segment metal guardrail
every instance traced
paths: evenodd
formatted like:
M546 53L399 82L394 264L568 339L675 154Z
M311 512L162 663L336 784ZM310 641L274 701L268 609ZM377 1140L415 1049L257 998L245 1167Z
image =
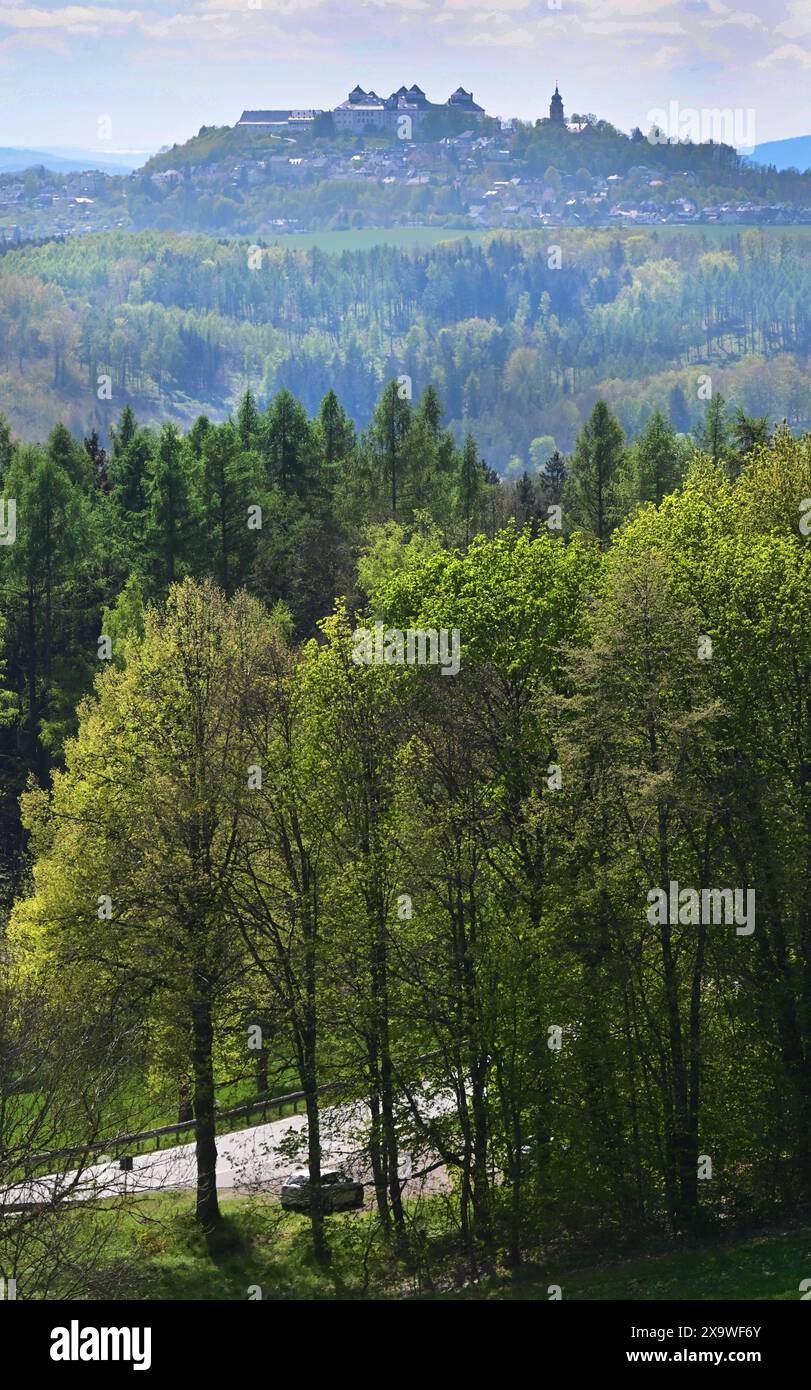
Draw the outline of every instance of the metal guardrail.
M191 1119L135 1133L123 1134L77 1146L61 1148L30 1156L27 1161L32 1164L45 1163L58 1158L73 1157L106 1150L115 1150L152 1140L156 1140L155 1149L160 1150L160 1138L178 1135L195 1129L196 1121ZM215 1123L257 1113L266 1121L269 1112L275 1112L280 1118L285 1108L292 1106L294 1114L305 1097L305 1091L298 1091L275 1097L261 1096L225 1111L219 1110L215 1111ZM318 1088L318 1095L337 1089L340 1083L334 1082Z
M56 1158L73 1157L108 1149L115 1150L154 1139L156 1151L160 1150L160 1138L195 1130L196 1120L192 1119L134 1133L119 1135L77 1146L57 1149L28 1157L27 1162L33 1164L45 1163ZM279 1118L285 1108L291 1106L296 1114L299 1105L306 1097L302 1090L275 1097L260 1096L229 1110L215 1112L215 1122L260 1112L265 1122L269 1112L276 1112ZM334 1081L316 1088L319 1096L340 1089L344 1082ZM418 1061L430 1061L439 1054L435 1051L422 1055Z

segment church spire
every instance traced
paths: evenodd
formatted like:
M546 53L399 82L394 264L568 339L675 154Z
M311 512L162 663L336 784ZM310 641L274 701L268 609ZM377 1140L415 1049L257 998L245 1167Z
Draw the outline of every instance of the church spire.
M550 103L549 118L552 123L562 126L566 125L562 98L559 92L557 80L556 87Z

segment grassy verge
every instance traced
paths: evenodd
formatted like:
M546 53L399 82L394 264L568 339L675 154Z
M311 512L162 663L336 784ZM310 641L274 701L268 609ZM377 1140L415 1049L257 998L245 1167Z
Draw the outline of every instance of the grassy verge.
M283 1213L275 1200L236 1197L223 1202L224 1220L215 1240L207 1241L194 1222L192 1194L174 1193L135 1199L126 1213L110 1213L116 1224L114 1254L137 1270L132 1296L139 1299L243 1300L261 1295L264 1300L402 1298L547 1301L551 1284L560 1285L565 1300L799 1300L799 1281L811 1276L811 1228L795 1227L715 1243L619 1259L558 1256L477 1285L451 1288L447 1240L437 1232L423 1252L431 1277L412 1278L398 1266L381 1241L369 1210L331 1217L328 1223L333 1262L327 1271L318 1268L311 1256L308 1222L303 1217Z
M786 1300L797 1301L800 1297L799 1284L811 1271L811 1230L803 1229L774 1232L714 1246L705 1245L656 1255L599 1263L598 1267L586 1268L550 1262L543 1271L531 1266L521 1276L490 1281L479 1287L462 1291L456 1298L548 1300L550 1283L560 1285L564 1300L666 1300L671 1301Z

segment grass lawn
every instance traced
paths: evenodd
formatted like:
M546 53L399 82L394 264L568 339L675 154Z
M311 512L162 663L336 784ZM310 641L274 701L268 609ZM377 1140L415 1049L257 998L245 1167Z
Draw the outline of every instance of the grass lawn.
M264 1300L362 1298L389 1282L390 1259L380 1244L368 1211L330 1217L328 1227L333 1253L333 1266L327 1273L319 1269L312 1257L307 1218L282 1212L279 1202L262 1198L222 1197L223 1222L214 1239L208 1242L194 1220L194 1202L191 1193L170 1193L134 1199L126 1212L110 1211L117 1228L110 1253L113 1258L133 1262L133 1297L151 1300L248 1300L250 1288L260 1287Z
M520 1277L493 1281L479 1289L468 1289L456 1297L479 1299L548 1299L548 1285L560 1284L564 1300L718 1300L800 1300L799 1283L811 1275L811 1229L801 1229L760 1235L719 1245L705 1245L657 1255L605 1262L598 1258L590 1269L577 1264L567 1268L550 1262L542 1274L535 1268Z
M562 1256L471 1287L452 1288L437 1240L435 1256L428 1254L436 1288L423 1279L421 1293L410 1286L376 1235L370 1211L334 1216L327 1220L334 1261L327 1273L317 1268L310 1253L309 1226L305 1217L282 1213L277 1201L238 1197L223 1200L224 1222L215 1242L208 1243L194 1222L192 1194L172 1193L135 1199L126 1213L110 1213L116 1224L114 1256L134 1263L134 1297L145 1299L246 1300L251 1286L260 1288L264 1299L322 1299L407 1298L547 1301L549 1284L560 1284L565 1300L799 1300L801 1279L811 1277L811 1228L791 1227L768 1233L629 1258Z

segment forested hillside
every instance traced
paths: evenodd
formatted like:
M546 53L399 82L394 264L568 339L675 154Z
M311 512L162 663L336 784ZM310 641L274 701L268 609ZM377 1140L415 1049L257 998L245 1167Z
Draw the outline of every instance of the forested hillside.
M333 394L313 418L285 391L263 411L246 395L233 422L147 431L125 410L109 452L58 427L41 448L18 444L2 429L4 517L16 499L16 534L0 551L3 640L2 753L7 828L20 790L27 836L5 867L17 900L4 943L3 1030L0 1189L37 1170L32 1151L105 1135L133 1097L195 1105L198 1221L211 1233L221 1220L213 1176L217 1084L257 1075L256 1029L273 1073L293 1074L307 1099L310 1175L319 1192L324 1083L338 1096L367 1099L373 1223L358 1232L394 1260L393 1280L468 1280L561 1241L711 1233L806 1207L811 1197L809 929L811 709L811 453L809 439L727 411L715 396L692 456L663 415L630 448L606 403L597 402L569 459L548 458L539 483L499 484L469 441L457 450L430 388L415 407L390 383L361 438ZM35 1290L103 1278L103 1245L78 1249L88 1230L58 1203L6 1225L5 1267ZM457 671L399 661L395 637L408 629L459 633ZM400 1172L446 1170L451 1196L404 1200ZM380 621L395 656L357 662L356 626ZM698 919L680 889L745 899L747 909ZM314 1254L325 1267L332 1238L317 1198L310 1214ZM676 885L676 908L650 907Z
M806 373L810 342L811 235L745 234L709 242L692 230L668 233L563 233L494 237L481 246L462 240L426 250L373 249L336 255L257 248L196 237L113 234L10 251L0 258L0 401L15 430L26 438L43 438L59 417L78 435L95 429L106 443L114 420L129 400L146 422L170 418L189 425L200 411L223 420L249 386L261 405L286 387L312 412L332 387L358 427L367 425L383 381L407 376L416 399L430 382L436 386L458 443L470 428L489 464L498 471L533 469L555 446L567 451L597 398L608 400L628 434L638 433L653 408L669 411L679 431L690 431L704 410L701 376L711 371L714 389L748 412L802 427L810 420Z
M16 794L30 771L46 778L75 727L77 702L89 690L98 665L97 638L102 631L122 637L139 619L144 604L163 599L169 585L188 576L211 575L229 596L245 585L271 609L282 603L295 639L308 639L339 596L357 608L400 566L447 548L467 547L476 533L494 537L509 523L571 535L582 530L603 543L641 504L660 503L682 480L695 444L736 477L751 449L770 440L768 420L731 411L720 393L711 400L693 442L683 437L666 415L655 411L632 443L605 402L598 400L568 457L555 450L544 454L535 473L504 481L483 461L470 432L459 447L443 421L442 401L432 385L413 403L394 379L382 389L367 429L359 432L333 390L327 393L313 415L284 387L262 411L247 391L232 418L218 425L201 415L184 435L171 423L151 428L125 406L106 449L95 432L78 440L61 424L38 446L18 441L0 415L0 497L5 498L0 556L0 613L7 698L0 730L6 813L14 823Z

